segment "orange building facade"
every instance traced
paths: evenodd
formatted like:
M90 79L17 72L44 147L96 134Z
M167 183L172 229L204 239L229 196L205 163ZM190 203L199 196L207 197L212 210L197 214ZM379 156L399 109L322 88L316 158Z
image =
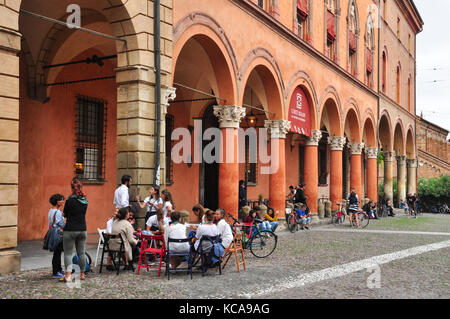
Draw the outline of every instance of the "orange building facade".
M95 33L74 29L37 17L29 12L61 21L71 18L68 8L72 1L51 0L41 3L25 0L0 3L0 53L4 62L0 67L4 85L0 90L2 129L0 133L0 273L15 271L20 267L20 255L15 249L17 241L42 238L47 226L48 198L54 193L69 194L70 181L75 175L83 179L89 202L87 221L89 233L102 228L113 211L113 195L123 173L133 176L130 200L138 194L144 196L156 181L172 192L176 209L189 209L198 202L211 209L222 207L234 215L238 215L238 181L247 180L247 199L256 201L260 195L283 217L288 186L304 182L311 211L317 219L319 198L328 198L334 206L354 188L360 198L378 199L377 158L383 148L385 188L392 182L392 164L386 164L392 151L412 161L416 159L414 122L415 104L415 37L423 25L412 1L389 0L387 16L396 16L380 27L382 4L372 0L279 1L221 0L162 0L160 5L161 29L161 91L157 90L156 79L154 33L154 2L144 0L79 0L82 27ZM169 138L176 128L184 128L193 133L190 137L193 151L208 148L207 128L218 128L222 134L215 154L223 160L219 163L208 163L191 153L186 162L176 163L170 155L180 140ZM239 142L240 129L266 129L269 137L257 134L270 151L272 163L257 154L257 163L248 163L252 155ZM392 89L380 94L383 85L397 83L404 97L396 104ZM392 38L392 19L399 17L402 30L400 40ZM401 76L392 80L392 71L395 59L401 62ZM408 182L416 178L411 168L402 175ZM387 48L387 64L383 64L381 44ZM384 66L386 81L382 83L380 65ZM279 169L264 172L275 161ZM409 53L404 52L405 43L412 44ZM156 165L155 154L160 154L160 165Z

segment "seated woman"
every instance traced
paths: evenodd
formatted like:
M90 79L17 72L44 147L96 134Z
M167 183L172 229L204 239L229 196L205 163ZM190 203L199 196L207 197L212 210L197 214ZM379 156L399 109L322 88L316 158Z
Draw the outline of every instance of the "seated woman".
M180 212L174 210L171 214L172 224L165 228L164 236L166 247L168 247L168 239L187 239L186 232L186 225L180 223ZM190 249L190 246L188 242L182 243L170 243L170 253L189 253ZM182 257L175 256L170 258L169 262L172 269L176 269L181 263Z
M378 219L376 212L376 205L374 201L372 200L371 200L366 204L364 205L363 209L367 214L369 217L369 219Z
M127 207L121 208L118 212L118 220L115 221L112 226L112 234L120 234L124 242L125 254L125 265L124 270L133 270L132 259L132 250L131 246L137 246L137 241L133 235L134 231L133 227L128 220L129 216L129 211ZM120 246L120 239L111 239L110 244L110 249L115 250L119 250Z
M259 212L261 211L260 207L255 207L254 210L250 211L249 216L247 216L244 220L245 223L248 223L253 222L253 224L257 225L260 230L270 230L272 229L271 226L268 221L265 221L260 217Z
M200 224L205 222L206 220L205 215L205 211L204 207L200 204L196 204L192 209L192 210L194 213L198 218L198 223Z
M268 210L264 217L264 220L269 222L270 225L273 232L275 232L275 231L279 225L278 218L278 214L275 213L273 208L268 208Z
M226 222L224 218L225 216L225 210L220 208L216 210L214 223L217 225L218 231L221 236L222 242L222 244L225 249L229 247L233 239L233 236L232 231L230 225Z
M218 229L216 225L213 223L214 219L215 212L211 210L207 210L205 214L206 218L206 219L205 223L199 225L196 232L195 237L192 238L192 242L194 245L195 250L198 251L198 249L201 239L203 235L210 236L215 236L219 235ZM208 251L212 246L210 242L203 242L203 251Z

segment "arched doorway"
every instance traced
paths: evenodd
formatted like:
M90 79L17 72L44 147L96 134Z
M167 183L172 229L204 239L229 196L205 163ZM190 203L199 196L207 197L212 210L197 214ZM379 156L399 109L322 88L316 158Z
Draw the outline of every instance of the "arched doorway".
M199 180L199 202L206 208L217 210L219 203L219 169L220 163L214 162L208 163L203 159L200 165ZM214 114L214 104L210 104L206 109L202 117L203 135L208 128L219 128L219 123L218 119ZM203 151L207 144L217 142L220 146L220 141L215 141L216 136L210 141L203 141L202 149ZM216 154L217 148L210 154L214 157L218 156L220 159L220 154Z

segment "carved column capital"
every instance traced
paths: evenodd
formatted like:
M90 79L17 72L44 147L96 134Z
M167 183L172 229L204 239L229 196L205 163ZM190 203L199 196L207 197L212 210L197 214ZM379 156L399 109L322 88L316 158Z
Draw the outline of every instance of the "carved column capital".
M368 158L371 159L377 159L378 157L378 148L366 148L366 151L365 149Z
M402 155L398 155L400 156L396 156L396 158L398 165L405 165L406 163L406 156Z
M417 168L417 160L415 159L407 159L406 161L408 169L409 168Z
M286 139L286 135L288 132L291 126L291 122L286 120L266 120L264 126L264 127L268 129L271 138L274 139Z
M331 146L331 151L343 151L344 147L346 143L346 139L345 137L341 137L338 136L334 137L328 137L328 144L332 145Z
M239 106L231 105L229 106L214 106L214 116L218 117L219 123L220 128L239 128L241 120L246 116L246 109Z
M364 149L365 144L360 142L350 142L349 145L351 150L351 154L354 155L361 155L362 153L363 147Z
M385 163L386 162L392 162L394 157L395 157L395 152L393 151L383 151L383 155Z
M164 92L164 94L161 104L163 107L163 113L166 114L167 114L168 108L170 104L170 100L171 101L175 100L176 96L176 88L172 87L167 87Z
M322 132L319 130L314 130L311 132L312 136L307 138L306 143L307 146L318 146L320 139L321 141L322 136Z

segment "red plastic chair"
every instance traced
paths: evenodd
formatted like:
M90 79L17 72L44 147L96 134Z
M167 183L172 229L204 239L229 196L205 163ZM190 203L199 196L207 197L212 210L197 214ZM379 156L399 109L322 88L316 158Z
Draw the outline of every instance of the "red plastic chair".
M163 235L143 235L142 233L141 237L142 239L138 267L137 272L138 276L140 272L140 268L147 268L147 272L151 268L155 269L159 269L158 276L160 276L162 265L163 258L166 254L166 250L165 243ZM147 254L151 254L160 255L159 265L149 265L148 262ZM151 244L152 240L156 247L156 241L161 241L161 248L151 247ZM142 265L142 258L146 259L145 260L145 265Z

